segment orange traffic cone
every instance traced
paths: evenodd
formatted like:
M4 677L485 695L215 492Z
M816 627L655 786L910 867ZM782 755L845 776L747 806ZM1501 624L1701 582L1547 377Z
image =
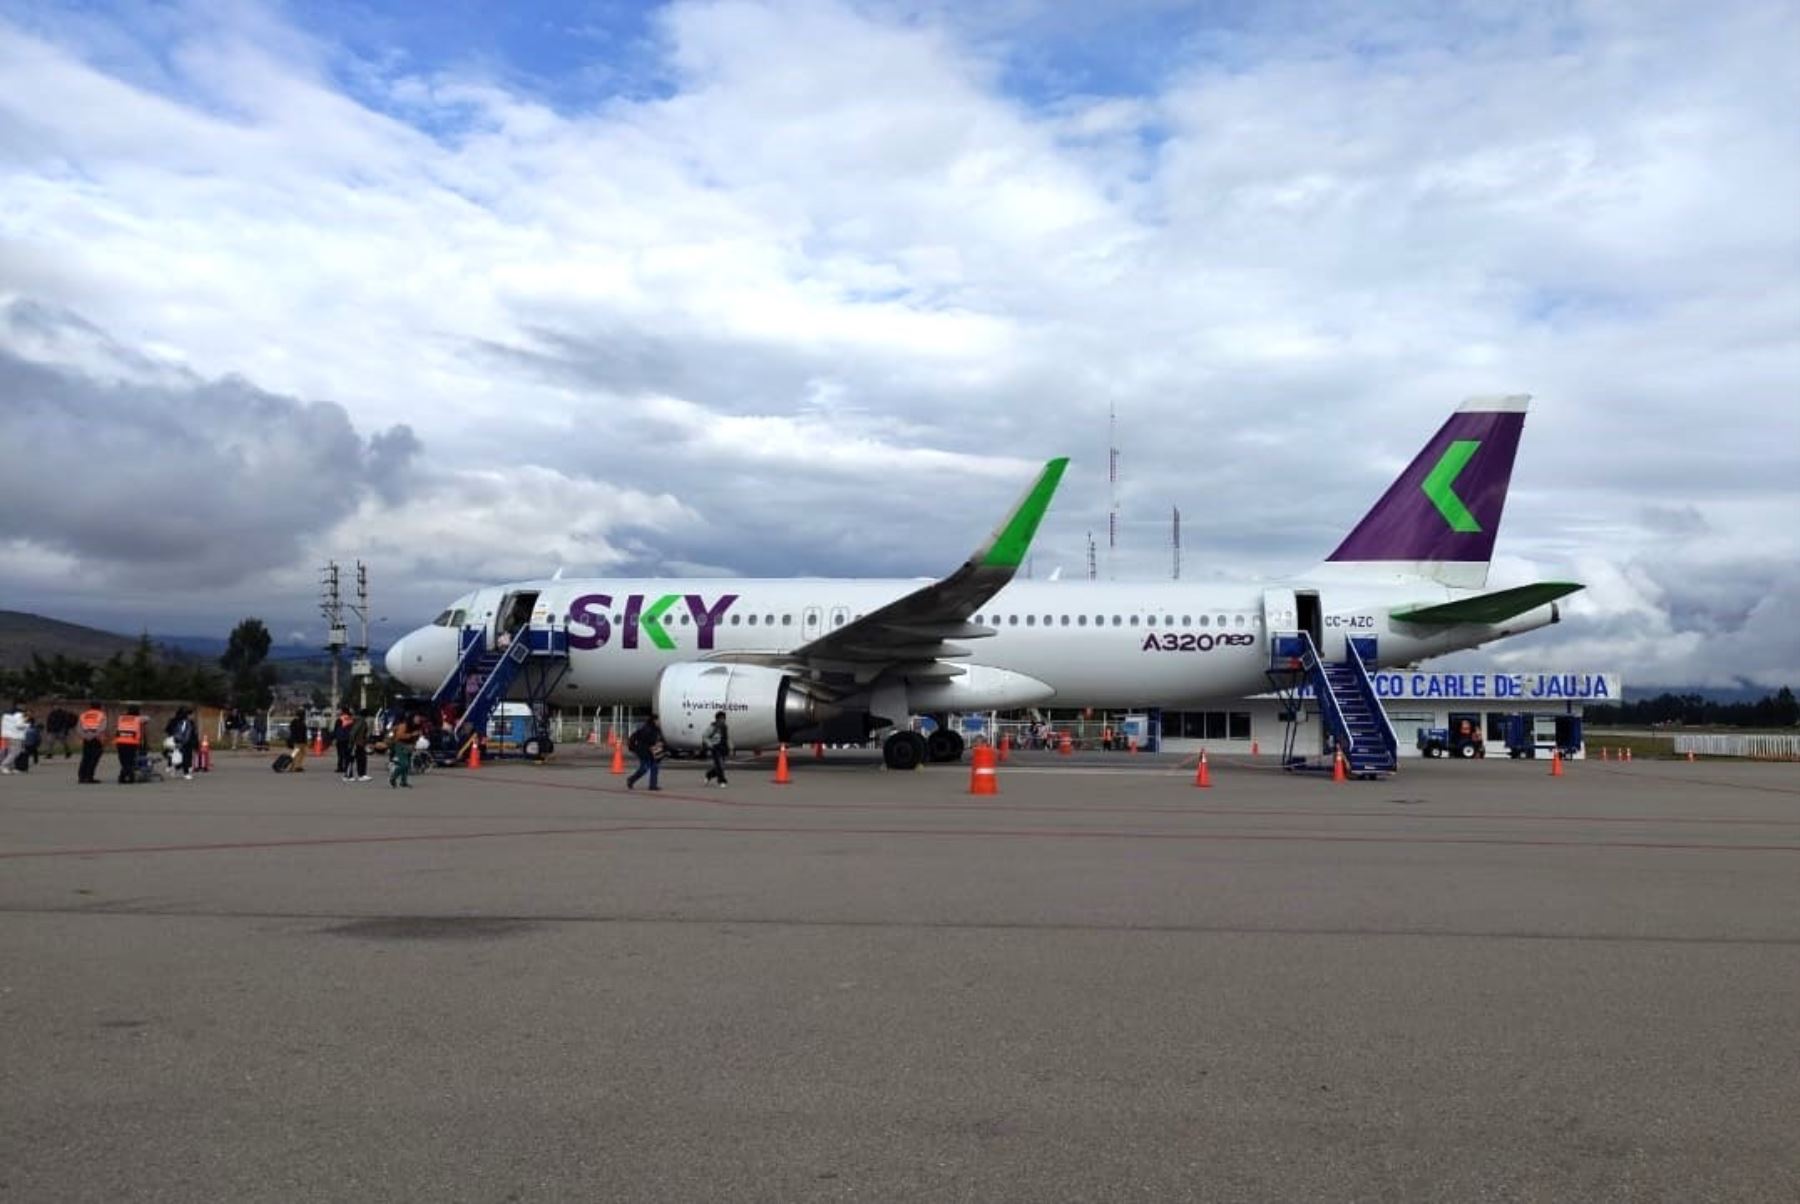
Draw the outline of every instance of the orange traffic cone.
M1630 747L1626 747L1623 751L1623 758L1625 762L1630 763L1632 760L1632 751Z
M211 748L209 738L202 736L198 752L196 768L203 772L210 772L211 766Z
M815 742L813 752L815 760L823 760L825 757L825 749L822 742Z
M779 746L776 770L772 781L776 784L789 784L791 780L789 764L786 746L783 744Z
M588 745L593 746L597 746L598 742L598 733L597 728L591 728L587 740Z
M481 766L481 742L478 736L471 735L468 753L468 767L472 770L478 770Z
M1686 759L1688 763L1694 763L1696 759L1694 751L1690 749L1686 754Z
M322 736L321 732L315 730L311 747L311 754L315 756L322 756L324 751Z
M1212 784L1210 778L1209 764L1206 752L1202 750L1199 757L1194 785L1198 788L1210 788Z
M612 755L610 769L611 775L622 775L626 772L623 755L623 745L615 740L612 746Z
M1335 751L1333 764L1332 781L1338 783L1347 782L1346 764L1341 749Z
M1564 775L1562 755L1560 748L1553 750L1550 772L1550 776L1555 777L1559 777Z
M1009 759L1011 744L1011 739L1010 734L1003 734L1000 740L998 754L998 761L1005 764Z
M1253 739L1251 753L1252 757L1258 757L1260 754L1259 743Z
M1061 737L1059 751L1061 755L1071 755L1073 751L1073 744L1072 739L1069 733L1064 732Z
M1139 752L1139 745L1135 738L1128 740L1128 749L1129 753L1134 755Z
M991 747L985 744L979 744L973 749L971 760L971 777L969 793L973 795L998 795L998 784L995 753Z

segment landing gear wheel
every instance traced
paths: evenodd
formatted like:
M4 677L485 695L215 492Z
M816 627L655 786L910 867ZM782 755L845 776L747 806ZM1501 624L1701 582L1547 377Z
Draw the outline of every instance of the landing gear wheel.
M939 726L926 739L926 750L930 761L934 763L943 763L959 761L965 749L965 742L959 733Z
M521 750L526 757L536 760L544 760L550 756L554 747L553 741L547 736L528 738L522 746Z
M892 734L885 742L883 749L885 765L891 770L911 770L916 768L925 760L927 753L927 740L917 732L903 731Z

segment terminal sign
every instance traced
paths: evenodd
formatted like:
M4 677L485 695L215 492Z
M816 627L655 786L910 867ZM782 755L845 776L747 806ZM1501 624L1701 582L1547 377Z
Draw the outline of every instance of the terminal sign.
M1615 700L1621 696L1618 675L1591 673L1441 673L1384 671L1371 674L1377 696L1384 699L1480 699L1538 701L1588 701Z

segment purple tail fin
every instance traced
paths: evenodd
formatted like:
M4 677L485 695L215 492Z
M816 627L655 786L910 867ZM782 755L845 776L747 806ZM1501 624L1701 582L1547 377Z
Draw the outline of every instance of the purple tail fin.
M1462 404L1327 560L1328 564L1353 565L1381 574L1424 577L1454 586L1476 588L1484 586L1529 400L1527 395L1472 399Z

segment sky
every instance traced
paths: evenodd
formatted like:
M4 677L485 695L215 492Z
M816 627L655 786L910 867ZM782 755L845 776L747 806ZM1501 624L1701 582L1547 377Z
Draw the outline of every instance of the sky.
M1090 532L1109 576L1168 579L1171 508L1181 509L1184 580L1280 578L1321 560L1464 396L1534 394L1491 582L1585 581L1563 624L1483 653L1483 664L1621 671L1630 686L1800 683L1800 79L1800 8L1781 0L1456 3L835 3L828 0L498 5L361 2L60 4L0 0L0 424L8 436L0 504L0 605L123 631L217 634L253 614L284 639L320 643L319 566L368 563L379 644L473 585L536 575L940 576L962 561L1052 455L1074 460L1034 549L1034 575L1085 576ZM1120 548L1105 553L1109 413L1120 452Z

